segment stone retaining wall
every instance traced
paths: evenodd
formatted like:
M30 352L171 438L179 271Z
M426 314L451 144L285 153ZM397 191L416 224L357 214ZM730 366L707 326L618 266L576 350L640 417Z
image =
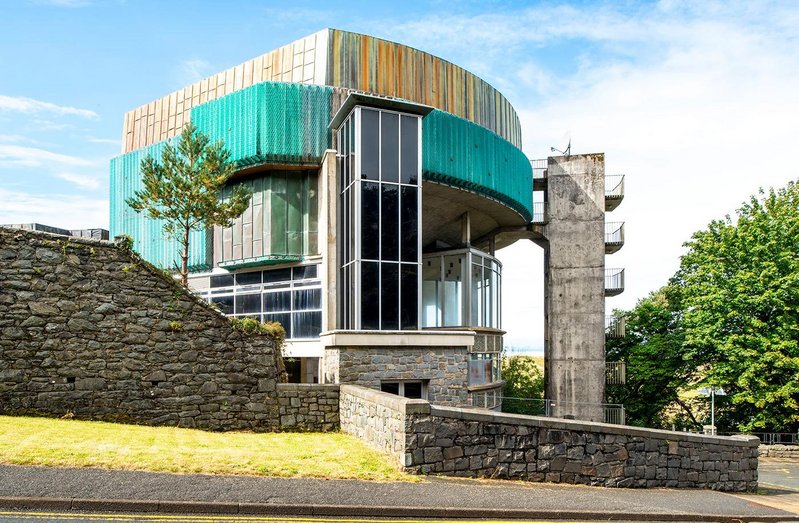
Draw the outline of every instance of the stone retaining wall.
M278 383L277 388L278 400L280 412L280 430L326 432L339 430L339 384L310 384Z
M241 429L272 430L279 428L277 389L279 357L270 338L260 335L246 335L234 329L225 317L137 256L107 242L0 228L0 414L71 415L80 418L221 430Z
M758 438L745 436L715 437L587 422L497 413L483 410L433 406L422 400L410 400L354 386L341 386L341 425L343 431L356 435L374 447L393 456L407 471L423 474L501 478L620 487L660 487L705 488L729 491L754 490L757 486Z
M792 458L798 460L799 460L799 445L760 445L760 457Z
M429 411L429 403L423 400L406 398L359 386L342 384L340 391L340 416L341 430L357 437L371 446L385 453L395 456L397 463L403 465L406 445L406 432L409 415Z

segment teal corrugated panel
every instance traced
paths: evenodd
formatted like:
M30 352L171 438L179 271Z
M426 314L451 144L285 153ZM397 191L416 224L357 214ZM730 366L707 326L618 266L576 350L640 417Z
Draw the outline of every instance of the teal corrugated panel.
M528 220L532 217L532 173L529 161L522 151L495 133L469 121L439 110L434 110L423 119L423 138L422 166L425 179L444 183L482 194L500 201L514 209Z
M272 163L277 164L320 164L324 150L330 147L330 133L327 128L330 118L330 100L333 88L322 86L274 82L263 82L195 107L191 111L191 120L200 131L208 135L214 140L223 140L230 151L232 159L242 166Z
M148 218L145 213L138 213L127 205L126 200L143 188L140 170L141 161L149 155L160 158L166 140L112 159L110 164L111 178L110 210L111 216L111 237L123 234L131 236L134 241L134 249L146 260L161 268L172 269L180 266L179 246L177 240L167 237L163 229L164 221ZM211 253L211 237L207 230L190 232L189 266L191 270L202 270L210 267Z

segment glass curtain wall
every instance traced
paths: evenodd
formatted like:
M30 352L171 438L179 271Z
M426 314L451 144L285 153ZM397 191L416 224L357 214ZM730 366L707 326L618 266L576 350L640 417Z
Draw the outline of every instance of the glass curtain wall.
M344 329L382 330L417 329L419 324L420 236L421 181L420 142L421 120L420 116L357 106L337 130L338 185L339 191L338 220L339 291L338 327Z
M240 317L250 317L264 322L275 321L281 323L285 330L287 339L318 339L321 331L322 308L321 299L322 294L321 283L318 273L318 265L305 265L260 271L242 272L234 274L210 276L210 287L201 294L206 300L215 305L227 316Z
M428 254L423 257L422 308L422 327L452 327L469 326L494 328L499 329L501 325L501 263L493 257L476 249L462 249L442 253Z

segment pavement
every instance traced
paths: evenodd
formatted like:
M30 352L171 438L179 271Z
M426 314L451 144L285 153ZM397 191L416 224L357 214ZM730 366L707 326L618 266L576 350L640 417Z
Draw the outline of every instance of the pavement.
M415 518L560 519L650 521L799 521L799 509L779 503L780 496L799 496L799 490L779 486L780 493L735 495L707 490L665 489L621 489L494 480L469 480L429 477L418 483L206 475L187 475L113 470L30 467L0 465L0 509L192 514L285 515Z

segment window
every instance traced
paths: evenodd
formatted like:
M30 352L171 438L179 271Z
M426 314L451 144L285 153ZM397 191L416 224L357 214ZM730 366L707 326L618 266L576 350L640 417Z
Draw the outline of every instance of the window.
M500 381L501 377L500 353L471 353L469 364L469 386L482 385Z
M427 399L427 381L417 380L405 380L401 381L381 381L381 391L413 399Z
M322 297L321 282L318 277L318 266L314 264L261 271L252 271L210 277L211 288L203 293L203 297L218 307L223 314L235 317L250 317L266 322L273 321L281 323L286 331L287 339L311 339L318 338L321 331L322 311Z
M423 269L422 298L423 309L422 320L422 327L436 327L467 326L501 328L501 264L493 257L476 249L461 249L446 252L425 255L422 264Z
M339 290L338 327L343 329L396 330L417 329L419 324L420 250L420 139L421 117L357 105L337 131L338 186L339 194L338 236L339 242Z

